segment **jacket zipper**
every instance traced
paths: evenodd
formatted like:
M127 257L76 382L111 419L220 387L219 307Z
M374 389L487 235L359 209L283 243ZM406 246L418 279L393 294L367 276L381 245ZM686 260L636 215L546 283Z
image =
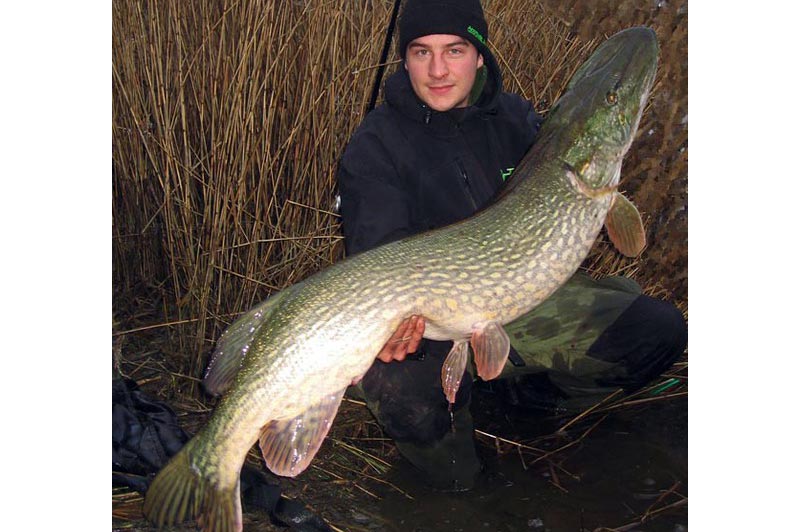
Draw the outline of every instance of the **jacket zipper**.
M473 195L469 179L465 169L462 164L461 161L457 161L457 165L461 175L463 181L465 186L465 190L466 194L472 205L473 211L477 211L477 203Z
M456 163L464 184L464 190L472 206L474 212L478 209L477 203L472 192L470 182L466 171L460 160L457 160ZM424 118L424 122L426 125L430 123L432 115L432 110L423 104L422 107L425 111ZM457 129L459 127L457 123L456 125Z

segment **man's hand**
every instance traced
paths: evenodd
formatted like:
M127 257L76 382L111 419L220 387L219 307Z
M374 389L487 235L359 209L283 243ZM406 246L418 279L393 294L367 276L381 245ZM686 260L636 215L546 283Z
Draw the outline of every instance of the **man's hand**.
M404 360L407 354L414 353L418 348L423 336L425 328L425 320L420 316L412 316L403 321L396 331L384 346L377 356L378 359L387 363L393 360L401 361Z

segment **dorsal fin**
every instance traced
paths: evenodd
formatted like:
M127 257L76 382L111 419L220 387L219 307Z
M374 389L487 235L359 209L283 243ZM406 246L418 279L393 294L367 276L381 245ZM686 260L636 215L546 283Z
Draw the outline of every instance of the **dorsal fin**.
M286 290L274 294L241 316L224 331L217 343L217 347L206 370L203 382L204 390L213 395L219 395L225 392L232 384L241 366L243 360L252 343L257 330L271 315L278 302L284 298Z
M617 249L624 255L630 257L635 257L645 248L646 238L641 216L634 205L620 193L616 192L611 206L608 212L605 223L609 237Z
M293 477L305 470L319 449L332 424L337 412L346 388L325 397L293 419L272 421L262 428L259 441L263 457L269 469L277 475Z

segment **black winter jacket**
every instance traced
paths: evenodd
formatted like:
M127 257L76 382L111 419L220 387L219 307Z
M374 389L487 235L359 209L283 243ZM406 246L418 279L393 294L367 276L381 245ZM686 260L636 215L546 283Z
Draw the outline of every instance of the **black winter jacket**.
M484 57L488 72L481 96L474 105L445 112L434 112L418 99L412 88L406 71L402 67L385 82L385 103L369 113L352 137L340 162L338 178L346 251L351 255L403 237L452 223L468 217L491 201L505 180L533 143L541 121L530 102L516 95L502 92L502 81L494 57Z

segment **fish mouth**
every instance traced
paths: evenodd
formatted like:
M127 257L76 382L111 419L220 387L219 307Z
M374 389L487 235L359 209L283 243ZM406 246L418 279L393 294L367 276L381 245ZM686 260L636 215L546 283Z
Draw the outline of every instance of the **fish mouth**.
M578 71L571 81L570 85L576 84L587 78L599 75L615 75L620 79L630 78L643 79L654 69L650 66L657 61L659 50L658 40L654 31L647 27L633 27L619 32L600 44L591 57Z
M625 91L647 95L655 78L659 47L655 32L647 27L633 27L619 32L600 44L589 59L581 66L570 81L567 90L577 90L581 86L589 86L603 91L600 96L605 97L611 92ZM641 101L628 101L635 107L642 107Z
M543 125L541 135L548 134L555 138L554 145L564 153L565 159L572 167L582 169L590 159L593 163L586 172L579 172L581 179L594 189L611 186L617 178L617 169L632 144L655 78L658 59L658 43L654 30L644 27L634 27L617 33L599 45L588 59L576 72L562 95L551 110L547 123ZM583 142L575 143L574 138L583 138Z

